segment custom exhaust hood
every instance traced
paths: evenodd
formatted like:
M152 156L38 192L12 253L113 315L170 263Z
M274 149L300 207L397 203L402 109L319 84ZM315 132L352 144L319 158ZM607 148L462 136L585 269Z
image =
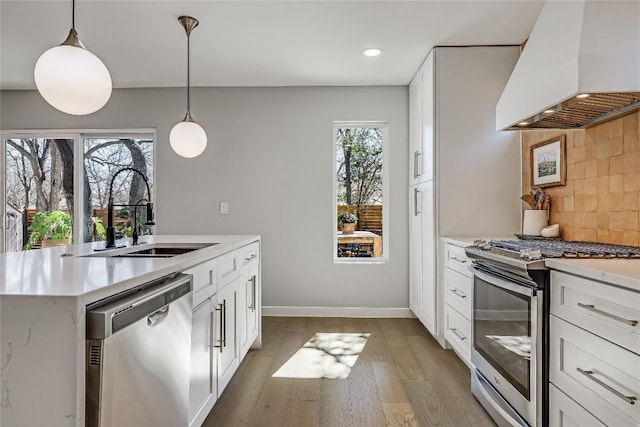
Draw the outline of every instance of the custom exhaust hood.
M508 82L496 107L496 128L500 130L555 129L584 128L640 108L640 1L558 0L547 0Z

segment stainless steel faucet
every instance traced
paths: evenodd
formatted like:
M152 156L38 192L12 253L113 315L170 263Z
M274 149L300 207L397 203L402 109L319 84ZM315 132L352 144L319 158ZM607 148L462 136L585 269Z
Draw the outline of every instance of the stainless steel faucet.
M115 206L122 207L134 207L134 217L136 216L135 210L137 206L143 206L139 203L146 199L144 199L135 204L113 204L113 186L115 178L121 173L125 171L131 171L139 174L142 178L146 185L149 199L151 199L150 187L147 178L143 173L136 169L128 167L126 167L117 171L113 176L110 183L108 197L107 217L106 240L105 248L115 248L115 233L113 217L113 210ZM144 225L154 225L153 205L148 199L146 204L147 214L147 219ZM134 218L134 222L132 236L135 232L134 244L137 244L137 223Z

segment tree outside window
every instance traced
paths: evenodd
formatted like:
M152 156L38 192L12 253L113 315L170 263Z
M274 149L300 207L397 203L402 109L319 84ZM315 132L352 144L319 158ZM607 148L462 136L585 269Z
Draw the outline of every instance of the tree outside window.
M335 128L336 160L336 201L337 209L336 214L341 218L346 211L356 215L357 221L354 235L349 238L339 235L337 241L337 257L344 257L377 258L382 256L381 250L383 230L383 158L385 131L384 127L348 126ZM374 240L376 244L374 250Z

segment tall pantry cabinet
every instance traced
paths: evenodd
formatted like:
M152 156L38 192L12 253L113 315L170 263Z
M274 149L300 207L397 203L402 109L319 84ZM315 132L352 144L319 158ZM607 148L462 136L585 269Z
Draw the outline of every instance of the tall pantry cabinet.
M410 229L410 308L430 332L444 345L443 333L444 285L444 247L439 236L494 237L509 236L520 230L521 157L519 131L495 131L495 107L519 55L519 46L473 46L468 47L436 47L428 55L409 86L410 120L409 199Z

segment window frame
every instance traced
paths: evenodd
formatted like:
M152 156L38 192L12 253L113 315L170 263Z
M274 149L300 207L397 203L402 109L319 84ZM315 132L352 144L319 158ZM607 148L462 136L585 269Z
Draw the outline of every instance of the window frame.
M332 143L333 147L332 152L332 172L333 187L332 198L332 225L333 235L332 242L333 264L385 264L389 262L389 238L390 234L389 207L389 175L390 171L389 162L389 155L390 135L389 122L384 120L376 120L372 121L334 121L332 128ZM376 258L354 258L338 257L338 240L337 236L338 224L336 207L337 203L338 182L337 181L337 145L336 138L337 130L346 128L382 128L382 197L383 201L382 206L382 257Z
M0 184L0 191L1 201L4 202L6 197L5 180L5 165L6 157L4 140L15 138L65 138L74 140L74 199L78 200L76 195L83 194L84 190L83 176L84 172L84 138L111 138L127 136L134 137L151 137L154 145L153 166L152 176L154 187L152 202L157 212L157 176L157 128L139 128L137 129L64 129L0 130L0 139L2 143L0 149L0 172L3 178ZM74 203L74 222L73 227L74 245L87 243L84 239L84 197L79 199L80 203ZM0 242L0 253L5 253L4 222L6 216L2 215L2 226L3 230Z

